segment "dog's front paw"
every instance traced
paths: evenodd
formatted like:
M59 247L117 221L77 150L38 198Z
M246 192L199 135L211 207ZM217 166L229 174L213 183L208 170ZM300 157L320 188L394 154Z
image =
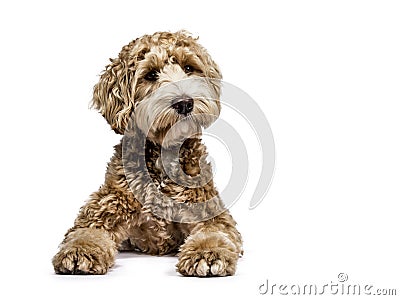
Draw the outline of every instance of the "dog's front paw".
M197 276L201 277L212 276L225 276L234 275L239 254L233 243L224 235L216 233L211 233L205 234L201 233L189 238L181 248L179 255L179 260L176 266L179 273L186 276Z
M105 274L113 264L116 251L112 241L96 236L92 236L88 237L86 234L78 235L78 236L68 240L62 245L59 251L52 260L55 272L58 274L75 274L79 275L84 274L91 274L96 275Z

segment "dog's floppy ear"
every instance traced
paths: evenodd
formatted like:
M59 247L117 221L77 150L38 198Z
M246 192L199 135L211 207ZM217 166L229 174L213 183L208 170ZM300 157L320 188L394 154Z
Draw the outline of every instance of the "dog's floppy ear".
M114 59L110 59L111 63L109 64L101 75L98 83L94 86L93 97L91 106L97 109L101 113L111 126L111 127L116 133L123 134L131 114L134 105L133 94L133 89L135 69L135 65L133 57L130 54L133 47L136 41L132 41L131 43L123 47L118 57Z

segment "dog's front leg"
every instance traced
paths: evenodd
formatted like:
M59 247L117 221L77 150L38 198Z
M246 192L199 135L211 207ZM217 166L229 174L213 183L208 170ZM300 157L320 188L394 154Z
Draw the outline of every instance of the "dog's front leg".
M207 221L199 223L195 226L183 245L180 247L179 260L177 265L177 269L182 275L189 276L225 276L235 274L237 261L242 252L242 242L240 234L235 227L236 223L228 212L225 212L220 215Z
M103 229L93 228L76 228L68 233L65 239L61 245L59 251L52 260L55 272L58 274L105 274L109 268L113 265L116 252L116 248L115 244L110 237L107 231Z
M118 246L123 240L127 238L126 230L126 224L136 207L130 207L129 203L135 204L124 197L124 195L103 187L97 192L91 195L90 200L82 207L73 227L66 233L64 241L60 245L59 251L52 260L55 272L59 274L105 274L109 268L113 265Z

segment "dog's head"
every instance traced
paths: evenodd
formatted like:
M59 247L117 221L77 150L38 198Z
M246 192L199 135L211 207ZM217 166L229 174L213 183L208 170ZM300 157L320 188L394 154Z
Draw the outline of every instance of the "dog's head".
M146 35L133 41L122 48L118 58L112 59L101 76L99 82L95 85L92 103L94 107L100 111L116 133L123 134L132 116L138 127L146 134L148 139L161 144L166 135L179 136L181 132L186 134L199 128L209 126L219 114L220 110L220 102L219 104L221 74L216 64L204 48L198 44L197 40L184 31L174 33L164 32L158 32L152 35Z

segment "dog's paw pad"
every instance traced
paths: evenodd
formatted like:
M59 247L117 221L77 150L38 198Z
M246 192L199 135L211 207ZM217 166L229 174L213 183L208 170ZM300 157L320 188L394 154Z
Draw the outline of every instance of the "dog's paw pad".
M57 253L53 259L53 263L54 269L57 274L74 274L78 275L87 274L105 274L110 266L112 265L111 257L104 251L99 248L94 249L92 248L76 247L66 248L62 249Z
M228 250L224 249L213 249L215 250L201 251L186 251L184 250L181 252L177 267L178 272L186 276L196 276L200 277L213 276L227 276L235 274L237 259L237 255Z
M205 259L201 259L198 264L196 268L194 268L194 269L199 276L207 276L207 275L209 271L209 266L206 261Z
M215 260L211 266L210 271L212 275L216 276L221 275L219 276L224 276L224 273L226 269L226 265L223 261L219 260Z

